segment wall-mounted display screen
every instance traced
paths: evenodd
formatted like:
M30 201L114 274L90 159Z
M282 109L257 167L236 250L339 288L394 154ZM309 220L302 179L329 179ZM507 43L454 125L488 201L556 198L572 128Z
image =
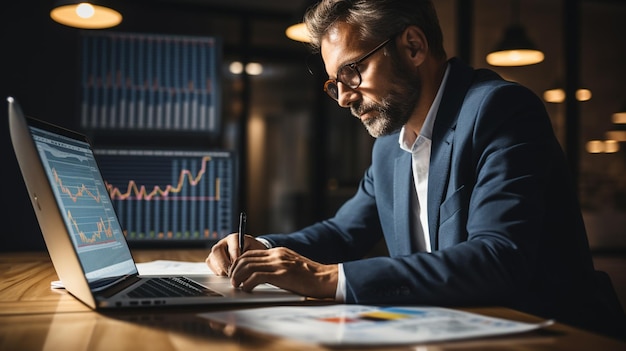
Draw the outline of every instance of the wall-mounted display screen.
M225 151L162 149L110 149L95 149L95 155L102 172L106 187L112 203L121 222L127 239L129 243L138 242L172 241L185 242L214 242L237 230L235 224L237 173L237 159L234 153Z
M221 46L218 38L204 37L126 33L102 31L84 31L81 37L80 125L85 131L126 131L185 132L215 134L220 132L220 77Z

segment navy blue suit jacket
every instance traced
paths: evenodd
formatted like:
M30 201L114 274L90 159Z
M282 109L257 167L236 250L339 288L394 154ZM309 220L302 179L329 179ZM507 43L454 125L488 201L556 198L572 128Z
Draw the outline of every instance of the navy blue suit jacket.
M347 286L346 303L457 305L501 305L583 327L599 323L608 313L607 303L596 287L594 269L580 210L566 161L541 100L529 90L517 84L505 81L490 70L475 70L452 58L450 73L434 125L428 186L428 221L432 253L416 252L410 228L410 197L415 195L412 179L411 155L399 148L398 133L378 138L373 146L372 163L366 172L355 195L341 207L334 217L288 235L278 234L263 236L276 246L288 247L311 259L325 263L343 262ZM381 238L385 240L390 257L363 258Z

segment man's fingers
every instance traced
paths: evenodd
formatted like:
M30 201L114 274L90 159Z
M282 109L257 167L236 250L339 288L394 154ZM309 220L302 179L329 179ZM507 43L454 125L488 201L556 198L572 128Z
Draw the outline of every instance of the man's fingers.
M220 260L216 260L213 254L210 254L205 261L212 272L216 274L217 275L227 275L226 266L220 263L224 262Z
M303 295L323 298L334 297L336 291L338 271L337 265L323 265L310 260L286 248L276 248L268 250L251 250L247 251L235 261L230 276L232 285L246 291L252 291L256 286L266 283Z
M240 254L238 248L238 233L233 233L222 239L214 245L205 261L208 266L216 275L231 276L231 270L235 267ZM253 236L246 235L245 244L245 249L250 251L267 249L264 244L255 240Z
M237 256L232 257L231 249L233 246L230 241L232 241L232 234L230 236L220 241L213 246L209 255L206 260L205 260L211 270L217 275L228 275L232 263Z
M229 240L228 243L228 261L231 263L235 262L235 261L239 256L238 244L237 240ZM231 237L228 238L231 239ZM233 238L236 239L238 238Z
M273 274L272 273L266 272L254 272L245 280L240 284L242 290L247 292L251 292L254 288L260 284L265 283L272 278L268 276Z
M232 285L236 287L240 287L245 291L250 291L259 284L268 283L275 285L289 286L288 278L285 274L289 273L285 268L285 264L289 265L289 261L280 260L281 255L277 254L276 250L272 250L268 251L264 249L262 250L250 250L245 253L235 261L230 275Z

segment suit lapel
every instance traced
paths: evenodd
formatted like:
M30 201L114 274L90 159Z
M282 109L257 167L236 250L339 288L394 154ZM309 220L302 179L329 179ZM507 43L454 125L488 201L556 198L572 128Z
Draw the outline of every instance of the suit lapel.
M450 171L450 163L453 146L454 133L459 111L472 80L473 74L472 69L456 59L450 59L450 72L433 128L431 154L429 171L428 198L428 224L432 251L438 250L439 208L443 200L444 192L448 183Z

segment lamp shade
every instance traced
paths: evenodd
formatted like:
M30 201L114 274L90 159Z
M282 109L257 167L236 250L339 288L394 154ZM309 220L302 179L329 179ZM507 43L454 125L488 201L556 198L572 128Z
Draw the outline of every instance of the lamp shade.
M88 29L100 29L113 27L121 23L122 19L121 13L111 7L105 2L99 0L79 1L61 0L55 2L55 6L50 13L50 17L55 21L64 25L77 28Z
M626 124L626 111L624 112L617 112L612 115L612 120L614 124Z
M544 53L537 49L528 37L523 27L519 25L513 25L507 28L504 37L496 47L495 50L487 55L486 59L489 64L495 66L519 66L530 65L542 62L544 59Z
M298 23L288 27L285 32L288 38L293 40L307 43L310 42L309 31L304 23Z

